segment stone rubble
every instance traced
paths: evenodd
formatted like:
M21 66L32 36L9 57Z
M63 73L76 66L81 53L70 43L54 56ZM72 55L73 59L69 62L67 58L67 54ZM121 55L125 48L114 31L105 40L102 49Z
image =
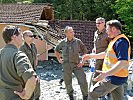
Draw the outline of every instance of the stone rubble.
M68 95L67 95L64 83L64 81L61 86L59 83L59 82L61 78L62 73L62 69L61 64L60 64L57 62L53 60L48 61L42 62L39 65L38 70L37 68L37 73L40 78L41 89L41 93L40 100L69 100ZM75 100L82 100L82 95L80 90L80 86L78 84L77 80L73 74L73 78L72 82L74 90L74 96ZM89 83L89 81L91 74L89 71L89 67L85 67L84 70L86 74L88 83ZM133 96L126 95L125 100L133 100Z

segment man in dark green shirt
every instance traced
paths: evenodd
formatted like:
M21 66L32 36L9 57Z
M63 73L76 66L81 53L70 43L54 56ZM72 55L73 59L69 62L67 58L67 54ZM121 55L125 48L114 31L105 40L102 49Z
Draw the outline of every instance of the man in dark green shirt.
M20 47L20 51L24 52L28 57L35 72L37 68L37 49L34 43L33 44L34 37L33 33L29 30L27 30L23 32L24 42L24 44ZM37 84L37 86L35 90L36 90L36 92L35 94L34 92L32 97L36 98L36 100L39 100L40 94L40 84L41 83Z
M82 68L83 67L78 67L82 65L80 62L80 57L79 59L80 53L85 54L87 53L87 50L85 46L81 40L74 37L74 32L72 27L67 26L67 28L66 26L64 33L65 31L66 38L64 39L56 46L55 51L55 55L60 63L62 64L63 70L63 78L66 86L67 92L70 98L70 100L74 100L73 96L72 79L72 73L74 73L78 80L78 82L80 86L83 97L83 100L87 100L88 96L88 85L86 80L86 76ZM62 49L62 59L60 53Z
M22 45L23 41L22 33L21 32L20 28L18 28L14 26L6 26L3 31L3 38L6 44L0 51L0 99L3 100L15 100L30 99L31 96L35 89L38 78L36 78L36 74L33 69L31 64L28 58L25 54L18 50L19 46Z
M34 43L33 44L34 37L33 33L31 31L27 30L23 32L24 43L20 48L19 50L25 53L28 57L32 65L34 70L38 69L37 68L37 49Z
M101 17L100 17L96 19L96 24L97 30L94 35L94 44L93 53L97 53L95 54L102 52L104 52L106 50L111 39L109 38L106 32L105 25L105 19ZM97 59L96 62L95 66L95 70L102 70L102 68L103 60L99 59ZM95 72L94 77L97 77L98 75L99 74ZM93 86L96 82L93 81Z

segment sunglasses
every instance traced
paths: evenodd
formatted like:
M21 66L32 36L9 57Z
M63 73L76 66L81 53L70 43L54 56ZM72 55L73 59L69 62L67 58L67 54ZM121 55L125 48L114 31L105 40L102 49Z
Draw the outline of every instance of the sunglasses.
M18 34L18 27L16 25L12 34L13 35L17 34L18 36L17 32Z
M99 23L95 23L98 24L102 24L103 22Z

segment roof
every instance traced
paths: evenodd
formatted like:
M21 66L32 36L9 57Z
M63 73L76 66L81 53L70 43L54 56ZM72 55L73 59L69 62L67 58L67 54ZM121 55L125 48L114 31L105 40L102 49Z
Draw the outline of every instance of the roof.
M52 12L53 10L51 6L52 5L41 3L43 4L0 4L0 23L27 23L36 22L41 19L41 20L45 19L44 20L50 19L48 15L45 14L49 11L51 11L50 14L52 13L53 14Z
M95 21L88 21L74 20L62 20L58 21L49 21L50 26L54 29L57 30L58 28L64 30L65 27L68 26L72 26L75 32L75 37L76 37L82 40L83 44L84 43L88 50L88 53L91 53L93 48L93 43L94 45L93 41L94 37L94 33L96 30L96 28ZM61 32L56 32L59 33ZM63 35L58 35L61 36Z

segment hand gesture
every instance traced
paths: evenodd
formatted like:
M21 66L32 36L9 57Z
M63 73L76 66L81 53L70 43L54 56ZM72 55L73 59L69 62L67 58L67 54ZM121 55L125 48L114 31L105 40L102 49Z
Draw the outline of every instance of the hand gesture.
M84 63L83 60L82 62L81 60L80 63L76 66L81 67L85 64Z
M84 61L90 59L90 54L85 54L84 56L83 54L82 60Z
M92 80L97 81L102 81L106 76L107 78L107 76L106 72L100 71L101 70L96 70L97 74L98 73L100 74L95 78Z
M58 61L60 61L58 62L62 64L64 62L62 58L61 57Z

